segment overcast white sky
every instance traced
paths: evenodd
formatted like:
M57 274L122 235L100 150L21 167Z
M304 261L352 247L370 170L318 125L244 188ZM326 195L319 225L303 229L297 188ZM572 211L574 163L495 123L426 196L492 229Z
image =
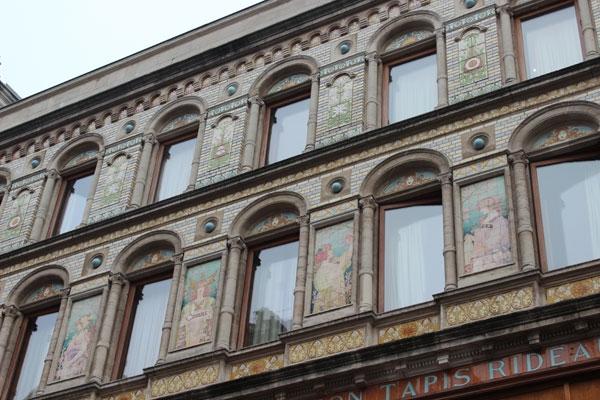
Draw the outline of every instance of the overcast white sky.
M146 48L247 7L260 2L260 0L66 0L0 0L0 79L9 85L23 98L31 95Z

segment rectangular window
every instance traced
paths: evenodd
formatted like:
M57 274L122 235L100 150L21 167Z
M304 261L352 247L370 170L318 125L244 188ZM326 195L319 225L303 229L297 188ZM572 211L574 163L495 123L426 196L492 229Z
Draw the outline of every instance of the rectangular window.
M90 193L94 174L92 172L85 175L67 180L62 200L62 207L55 234L61 234L72 230L78 227L83 221L84 212L87 200Z
M571 6L532 18L524 20L520 24L522 33L524 65L527 78L533 78L583 61L579 29L575 7Z
M162 330L171 283L171 279L167 279L156 282L149 283L133 288L133 303L130 307L131 316L128 318L131 325L128 337L127 353L123 367L122 377L129 377L141 374L143 369L154 365L158 359Z
M306 146L310 98L300 100L270 109L270 134L268 142L268 152L266 160L266 164L270 164L301 154L304 150Z
M389 69L388 98L388 123L392 123L407 119L433 110L438 103L437 94L437 67L436 54L432 54L427 56L419 58L400 64L393 66Z
M254 345L276 340L279 334L291 330L294 298L293 290L295 286L298 250L298 241L252 251L252 284L250 289L251 295L249 302L245 345Z
M184 192L188 186L196 142L196 136L186 140L164 146L163 150L160 173L156 191L156 201L160 201L175 196Z
M417 205L400 208L392 208L384 209L384 250L383 283L384 303L383 312L420 303L431 300L433 294L444 291L445 279L443 256L443 236L442 205Z
M58 313L54 312L47 314L30 317L27 322L26 332L22 349L23 353L19 368L17 370L17 377L13 400L23 400L33 395L39 384L44 364L44 360L48 352L49 345L54 328Z
M556 163L551 165L539 166L535 168L539 191L539 201L543 231L543 244L545 248L546 265L549 270L598 259L600 258L600 159Z

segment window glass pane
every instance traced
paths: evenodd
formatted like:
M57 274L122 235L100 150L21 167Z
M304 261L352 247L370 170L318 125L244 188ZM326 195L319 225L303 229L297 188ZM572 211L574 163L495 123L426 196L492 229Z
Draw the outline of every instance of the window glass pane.
M544 237L548 269L553 269L600 258L600 160L582 161L563 163L537 168Z
M92 174L68 181L64 198L63 203L64 210L62 214L62 218L60 222L58 233L61 234L72 230L78 227L83 222L83 215L87 199L90 192L93 178L93 174Z
M249 319L247 337L247 344L252 345L277 340L279 333L285 332L291 329L293 304L293 293L295 282L298 252L298 241L256 251L253 262L254 270L252 293L250 304Z
M436 54L413 60L390 68L389 85L389 90L388 117L389 123L397 122L433 110L437 104L437 73Z
M37 389L42 373L44 362L46 356L58 313L57 312L40 316L29 322L33 325L27 345L16 388L14 400L21 400L27 398Z
M123 373L123 377L129 377L141 374L144 368L154 365L158 359L159 349L167 302L171 283L171 279L161 281L144 285L138 292L137 306L135 310L135 316L131 333L127 356Z
M531 78L569 66L582 61L582 54L576 16L574 7L569 7L524 21L521 25L523 34L523 49L526 67L527 77Z
M443 291L445 278L443 258L443 238L442 205L428 205L402 208L385 211L384 302L385 311L403 307L431 300L432 295Z
M158 201L183 193L188 185L195 146L196 142L196 137L184 141L170 145L165 147L162 162L156 197L156 201Z
M310 98L272 109L272 117L267 164L272 163L289 158L302 153L306 145L307 128Z

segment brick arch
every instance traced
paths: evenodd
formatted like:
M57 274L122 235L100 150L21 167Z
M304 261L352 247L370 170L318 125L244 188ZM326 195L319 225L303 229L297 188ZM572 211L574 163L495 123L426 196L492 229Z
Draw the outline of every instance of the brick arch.
M16 286L13 288L8 297L7 304L14 305L18 307L24 305L25 298L32 290L46 282L53 281L60 281L65 289L69 286L69 273L64 267L55 265L50 265L38 269L32 272L18 282Z
M295 73L305 73L309 76L318 72L318 65L315 59L308 56L300 55L290 57L270 67L259 76L250 88L249 92L251 96L255 96L264 97L272 86L281 79Z
M162 128L170 119L179 114L192 110L201 115L208 109L207 104L205 100L196 96L186 96L172 102L158 110L146 125L143 132L155 135L159 133Z
M104 141L101 135L94 133L90 133L72 139L68 142L54 155L49 164L49 169L55 169L59 171L63 168L65 163L80 150L89 146L95 146L98 152L104 151Z
M112 273L127 273L129 268L129 264L135 257L139 256L142 251L155 244L171 246L175 254L178 254L182 252L182 241L179 235L172 231L162 230L148 233L138 238L124 248L117 256L111 268Z

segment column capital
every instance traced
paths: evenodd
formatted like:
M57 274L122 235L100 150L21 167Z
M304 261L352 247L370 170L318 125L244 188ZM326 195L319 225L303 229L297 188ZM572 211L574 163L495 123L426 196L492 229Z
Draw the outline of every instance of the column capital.
M4 306L4 310L3 310L5 317L11 318L13 319L19 316L20 315L20 311L18 309L15 305L7 305L9 306Z
M235 238L230 238L228 241L228 247L230 247L232 249L237 249L242 250L245 246L245 244L242 238L240 237L233 237Z
M121 286L122 286L125 284L126 280L124 275L120 273L112 273L109 277L109 281L111 284L115 284Z
M258 96L255 95L248 98L248 103L250 106L254 104L261 106L262 106L265 104L263 100Z
M305 226L309 224L310 220L310 217L307 213L306 215L302 215L297 217L297 220L300 226Z
M527 155L524 151L518 151L508 155L508 159L511 164L528 164L529 162Z
M320 79L320 72L314 72L316 73L312 73L310 76L312 82L315 83L315 82L318 83Z
M61 299L67 299L70 293L71 289L70 287L65 287L67 288L64 288L59 291Z
M359 201L359 206L363 209L370 209L374 210L377 206L377 202L375 200L373 196L366 196L368 197L361 198Z
M513 12L512 9L509 4L499 4L501 5L496 5L496 14L498 15L503 14L503 13L508 15L511 17L513 16Z
M59 173L57 169L56 169L53 168L46 171L45 176L49 179L57 179L57 178L59 175Z
M174 264L181 264L183 261L184 256L183 252L175 254L172 256Z
M443 185L448 185L452 183L452 172L448 172L440 174L439 174L437 178L439 182Z
M155 135L151 132L150 133L146 133L143 135L143 139L142 139L144 143L152 144L156 143L156 139Z
M365 61L369 63L374 62L378 64L382 61L378 54L379 53L373 52L368 54L365 57Z

